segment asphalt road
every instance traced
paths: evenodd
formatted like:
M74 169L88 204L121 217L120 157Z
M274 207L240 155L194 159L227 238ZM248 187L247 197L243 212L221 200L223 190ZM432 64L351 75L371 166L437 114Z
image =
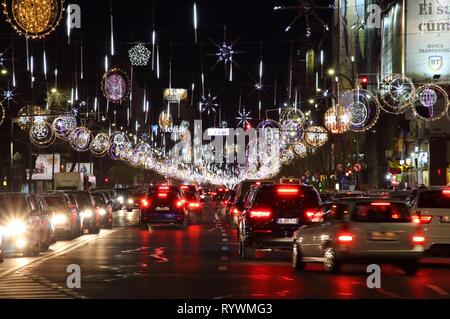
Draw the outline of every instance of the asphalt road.
M218 218L215 207L207 207L202 224L191 225L184 230L161 228L142 231L135 223L138 212L129 213L121 212L115 215L115 229L103 231L98 235L87 235L73 241L59 242L51 247L50 251L37 258L14 257L6 259L4 264L0 264L0 298L179 298L183 299L198 298L286 298L291 299L334 298L450 298L450 259L424 260L423 267L415 277L408 277L397 267L386 265L382 267L382 289L369 289L366 285L367 274L364 266L345 266L341 275L330 275L323 272L320 265L308 265L306 271L297 274L291 270L289 253L279 253L258 252L256 261L243 261L239 259L236 232ZM67 265L78 264L81 269L81 289L68 289L66 283L68 275L66 271Z

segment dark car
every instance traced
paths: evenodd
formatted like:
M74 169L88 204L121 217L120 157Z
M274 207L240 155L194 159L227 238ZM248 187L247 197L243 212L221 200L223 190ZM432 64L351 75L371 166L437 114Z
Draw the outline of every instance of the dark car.
M320 197L316 189L310 186L298 185L268 185L256 186L252 188L246 197L244 205L244 210L239 217L239 252L242 259L251 259L255 257L255 249L290 249L292 242L292 235L300 226L311 223L315 211L321 204Z
M135 209L139 209L140 207L140 199L146 195L147 193L146 191L140 190L133 190L127 198L126 203L126 208L129 213Z
M383 198L349 198L326 204L316 211L316 223L302 227L294 233L292 252L294 270L302 270L306 262L318 262L323 263L326 272L338 272L343 265L356 263L371 264L389 263L397 265L403 268L407 274L411 275L415 274L419 267L419 260L423 255L427 239L421 225L414 223L405 203L399 200Z
M41 220L41 251L45 252L49 249L50 245L54 244L56 241L56 236L53 224L53 212L48 210L42 201L39 200L39 195L35 194L30 194L30 196L33 201L34 205Z
M4 253L21 253L25 256L38 256L41 251L41 233L42 231L40 215L30 195L18 193L6 193L0 195L0 232L2 237Z
M108 198L107 192L95 192L91 194L93 198L96 206L96 208L100 216L100 223L101 227L108 229L111 229L113 226L113 222L112 205Z
M231 224L235 224L233 222L233 217L231 213L231 208L234 202L235 196L235 191L233 190L228 190L226 194L224 196L221 203L221 210L222 216L225 220Z
M139 221L141 227L144 228L148 225L158 226L167 225L178 226L185 229L189 224L189 211L186 199L183 192L179 187L171 186L159 186L156 192L147 195L140 200L141 206Z
M69 196L67 194L59 193L50 193L48 194L39 194L38 199L47 211L51 212L53 216L52 221L53 226L57 239L73 239L79 237L81 234L81 220L76 208L75 203L71 201Z
M204 209L203 200L200 198L199 193L196 186L190 185L183 185L179 187L183 190L184 194L184 197L187 201L187 207L189 211L191 220L196 219L197 222L201 223Z
M95 206L95 203L90 193L85 191L71 191L67 192L67 193L75 203L78 212L81 220L81 227L83 235L86 229L91 234L98 234L100 231L100 215L98 211Z

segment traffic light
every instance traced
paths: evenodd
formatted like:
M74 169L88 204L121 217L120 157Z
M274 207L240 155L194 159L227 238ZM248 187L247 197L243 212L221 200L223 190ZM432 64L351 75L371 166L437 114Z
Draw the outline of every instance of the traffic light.
M104 177L104 182L105 184L109 183L109 178L108 177Z
M369 82L369 80L367 76L363 76L359 78L359 84L360 88L365 89L367 89Z

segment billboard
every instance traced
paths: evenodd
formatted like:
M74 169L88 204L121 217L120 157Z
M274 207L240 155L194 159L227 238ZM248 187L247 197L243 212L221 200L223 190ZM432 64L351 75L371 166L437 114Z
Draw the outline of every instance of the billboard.
M53 173L60 173L60 154L39 154L37 158L35 168L33 172L32 179L35 180L53 180ZM53 158L56 160L53 162Z
M66 172L71 172L82 173L89 176L93 175L93 164L91 163L67 163L66 166ZM73 165L73 170L71 170L72 168Z
M406 28L406 75L414 79L429 79L436 75L441 75L441 79L450 79L450 0L407 0Z

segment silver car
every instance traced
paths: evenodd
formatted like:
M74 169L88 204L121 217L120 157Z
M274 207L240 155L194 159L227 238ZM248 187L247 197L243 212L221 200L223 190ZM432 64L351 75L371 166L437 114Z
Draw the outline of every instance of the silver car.
M353 198L327 203L318 210L314 218L315 224L303 226L295 232L293 237L292 258L292 264L295 270L302 270L305 262L319 262L324 264L325 272L338 272L342 265L354 263L388 263L395 264L403 268L407 274L412 275L417 272L419 265L419 260L423 255L426 239L421 225L414 223L405 203L393 199Z

